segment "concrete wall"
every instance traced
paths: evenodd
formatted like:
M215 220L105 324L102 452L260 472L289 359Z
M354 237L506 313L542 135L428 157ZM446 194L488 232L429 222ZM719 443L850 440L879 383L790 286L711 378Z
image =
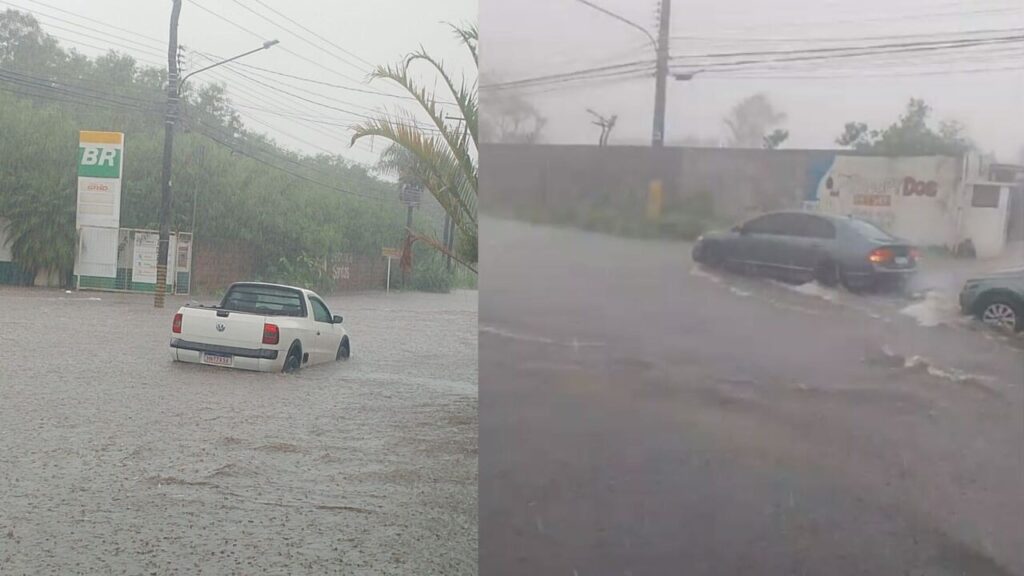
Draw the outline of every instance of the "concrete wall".
M664 181L665 208L668 212L683 199L707 193L713 196L716 214L729 219L737 219L759 211L797 207L809 196L831 164L836 152L811 150L775 151L736 149L666 148L659 150L643 147L543 146L486 144L481 146L481 210L496 215L525 214L547 212L556 215L598 205L642 212L650 180L660 178Z

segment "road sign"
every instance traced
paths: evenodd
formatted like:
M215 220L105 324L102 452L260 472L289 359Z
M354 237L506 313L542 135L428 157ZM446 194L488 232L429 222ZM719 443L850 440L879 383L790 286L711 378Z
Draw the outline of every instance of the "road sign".
M399 248L388 248L386 247L382 249L382 253L383 257L390 258L401 258L402 254L402 250Z
M405 183L407 184L402 184L400 191L400 200L408 206L419 206L421 202L423 193L423 186L412 184Z

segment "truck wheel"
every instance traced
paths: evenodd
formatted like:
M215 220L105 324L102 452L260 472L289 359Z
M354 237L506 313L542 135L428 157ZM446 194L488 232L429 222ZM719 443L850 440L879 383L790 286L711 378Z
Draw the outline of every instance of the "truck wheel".
M292 347L289 351L284 364L283 371L285 373L294 373L298 371L301 365L301 350L297 347Z
M336 359L338 361L343 360L347 360L350 356L351 351L349 339L345 337L340 344L337 352Z

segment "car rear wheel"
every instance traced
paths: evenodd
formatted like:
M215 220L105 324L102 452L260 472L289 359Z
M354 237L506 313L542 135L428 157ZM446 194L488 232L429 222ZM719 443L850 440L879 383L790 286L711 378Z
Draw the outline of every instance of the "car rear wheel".
M827 287L834 287L839 283L842 275L839 266L831 261L827 260L819 263L815 269L814 275L814 279L820 284Z
M985 301L980 308L978 315L979 319L986 324L998 328L1017 332L1024 331L1024 305L1007 297L997 296Z
M285 373L294 373L298 371L301 365L301 350L294 346L289 352L284 364L283 371Z
M351 352L349 339L345 337L340 344L337 353L336 357L336 361L347 360L350 356Z

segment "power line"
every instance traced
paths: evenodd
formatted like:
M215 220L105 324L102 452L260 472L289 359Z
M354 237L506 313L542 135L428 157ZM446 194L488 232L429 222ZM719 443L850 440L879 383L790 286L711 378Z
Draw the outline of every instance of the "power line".
M38 0L26 0L28 1L54 10L74 16L81 19L105 26L117 30L129 33L134 35L151 41L162 47L163 43L161 40L148 36L139 33L129 29L120 27L98 20L47 4Z
M63 18L43 13L36 10L24 7L4 0L0 0L0 4L2 4L23 10L37 18L41 18L40 17L70 24L79 28L102 34L108 37L120 39L132 44L136 46L140 46L142 50L152 53L156 51L154 47L150 45L102 30L81 24L77 22ZM46 25L53 28L79 34L83 34L76 30L63 27L55 24L43 22ZM110 44L126 47L124 44L113 42ZM140 49L133 46L132 49Z
M671 39L686 40L699 40L721 42L754 43L786 42L823 43L855 42L862 41L880 41L947 36L968 36L980 34L1010 34L1024 32L1024 28L992 28L986 29L947 31L938 31L923 33L895 35L857 36L827 37L771 37L731 36L672 36Z
M279 16L297 26L303 30L333 47L351 56L373 68L375 65L353 53L323 37L284 14L270 7L260 0L254 0L259 4Z
M297 34L279 23L261 14L252 8L236 0L231 0L237 5L269 23L303 41L317 49L354 68L365 74L367 71L361 67L341 57L313 42L304 36ZM267 5L261 3L265 7Z
M520 87L534 84L576 79L585 79L588 75L612 74L623 74L635 72L640 70L653 69L654 62L648 60L595 67L576 71L545 75L489 84L481 86L481 90L492 90Z
M898 48L888 47L879 50L880 46L865 48L852 48L822 49L803 51L802 55L779 58L768 58L739 60L730 62L714 62L688 63L687 67L711 70L737 66L756 65L784 62L793 62L840 59L887 54L896 54L934 51L1013 43L1018 43L1024 41L1024 36L1018 36L980 41L968 41L938 45L914 45L908 44ZM705 58L720 58L729 56L729 54L718 54L714 55L704 55ZM785 51L761 52L760 55L767 55L789 53ZM738 56L756 53L732 53L731 56ZM845 53L835 53L838 49ZM691 58L698 58L703 56L692 56Z
M246 157L267 166L330 190L358 197L381 202L385 201L384 198L362 194L350 191L343 188L314 179L302 174L274 164L247 152L241 147L231 143L226 142L216 136L201 129L197 129L197 132L226 147L235 153Z

